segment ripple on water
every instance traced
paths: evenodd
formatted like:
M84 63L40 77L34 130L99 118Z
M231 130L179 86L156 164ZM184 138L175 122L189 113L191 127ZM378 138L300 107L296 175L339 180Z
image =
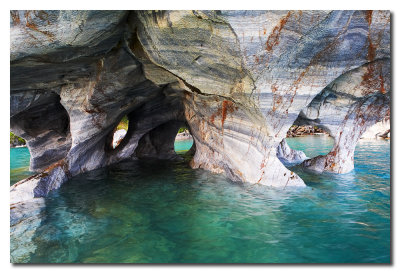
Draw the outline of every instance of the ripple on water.
M199 170L191 170L187 162L147 161L125 162L75 177L46 199L45 217L33 237L36 248L29 261L38 263L55 262L116 262L199 263L208 262L256 263L349 262L353 263L362 262L385 263L390 262L390 161L388 160L390 145L388 141L359 142L355 156L355 170L345 175L324 174L317 175L303 171L299 168L293 167L309 187L283 190L232 182L222 176ZM330 139L311 139L310 153L329 152ZM289 145L303 148L307 154L307 137L288 140Z

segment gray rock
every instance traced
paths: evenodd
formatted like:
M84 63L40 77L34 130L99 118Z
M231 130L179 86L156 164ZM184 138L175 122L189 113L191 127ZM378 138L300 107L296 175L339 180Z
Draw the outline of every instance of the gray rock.
M116 131L115 132L113 136L113 140L112 145L115 150L115 147L119 145L119 144L125 136L127 132L125 129L121 129Z
M361 137L361 139L371 139L386 138L390 138L390 116L389 116L384 119L378 122L370 127L365 131Z
M305 186L301 178L286 168L277 157L277 150L291 125L298 123L321 126L335 138L335 148L316 165L315 159L306 160L304 164L322 171L345 172L352 168L354 147L364 130L387 115L390 101L390 13L386 11L133 11L11 11L11 129L26 140L32 156L31 169L43 173L45 177L33 177L17 184L11 190L16 200L44 196L72 176L130 158L144 157L175 158L172 146L176 133L174 125L180 124L188 127L194 140L192 166L223 174L232 179L278 187ZM123 115L128 115L130 124L125 137L116 148L112 148L114 130Z
M284 138L282 141L277 148L277 157L285 164L297 164L302 162L307 159L308 159L304 152L291 149Z
M368 128L386 117L390 115L390 60L385 59L366 64L341 76L325 88L322 93L315 97L308 107L301 111L296 123L315 125L325 129L334 139L335 143L331 151L326 155L304 161L302 165L316 172L323 172L346 173L350 171L354 168L354 153L357 142Z
M45 203L44 198L36 198L26 202L12 203L10 206L10 263L25 263L29 262L31 253L34 253L37 247L33 241L33 239L35 232L45 217L43 211L45 207Z

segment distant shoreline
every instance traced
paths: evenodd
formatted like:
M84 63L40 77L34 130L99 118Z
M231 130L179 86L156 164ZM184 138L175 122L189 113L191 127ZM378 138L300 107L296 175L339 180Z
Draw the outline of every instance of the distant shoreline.
M27 147L27 145L15 145L17 146L10 145L10 148L20 148Z
M190 133L184 132L180 133L178 133L175 139L175 141L186 140L188 140L193 139L193 138Z

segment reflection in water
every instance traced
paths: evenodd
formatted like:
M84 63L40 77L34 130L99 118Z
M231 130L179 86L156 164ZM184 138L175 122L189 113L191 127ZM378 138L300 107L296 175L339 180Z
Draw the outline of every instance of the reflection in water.
M362 141L357 147L355 157L355 170L345 175L322 174L318 175L306 172L297 167L292 167L303 179L309 187L282 190L242 183L233 183L221 175L217 175L201 170L192 170L188 165L188 160L175 162L145 160L121 163L75 177L49 196L46 200L45 217L32 238L37 248L30 258L30 262L40 263L51 262L155 262L159 263L246 262L258 263L347 262L390 262L390 143L386 141ZM288 140L292 148L306 145L308 138L302 137ZM309 157L314 152L329 150L329 142L321 141L317 150L304 150Z

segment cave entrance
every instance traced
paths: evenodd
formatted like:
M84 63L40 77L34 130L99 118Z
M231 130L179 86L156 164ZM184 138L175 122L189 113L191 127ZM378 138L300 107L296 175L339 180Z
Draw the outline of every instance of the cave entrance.
M186 153L192 148L193 144L193 138L189 131L189 129L185 126L181 126L183 127L180 127L176 135L174 142L174 149L177 155L178 154L184 154Z
M185 126L185 122L178 120L172 120L154 128L142 136L135 151L135 155L139 158L147 158L170 159L182 159L181 155L186 154L189 150L194 151L193 139L188 130Z
M112 144L112 148L115 149L117 148L125 137L128 131L129 123L129 119L127 115L125 115L121 120L114 130Z
M14 148L25 147L26 145L26 140L19 136L18 136L11 131L10 132L10 148Z
M290 148L293 150L303 151L308 158L312 158L321 155L325 155L330 152L334 145L334 140L327 131L320 127L312 125L292 125L288 131L286 137L286 141Z

